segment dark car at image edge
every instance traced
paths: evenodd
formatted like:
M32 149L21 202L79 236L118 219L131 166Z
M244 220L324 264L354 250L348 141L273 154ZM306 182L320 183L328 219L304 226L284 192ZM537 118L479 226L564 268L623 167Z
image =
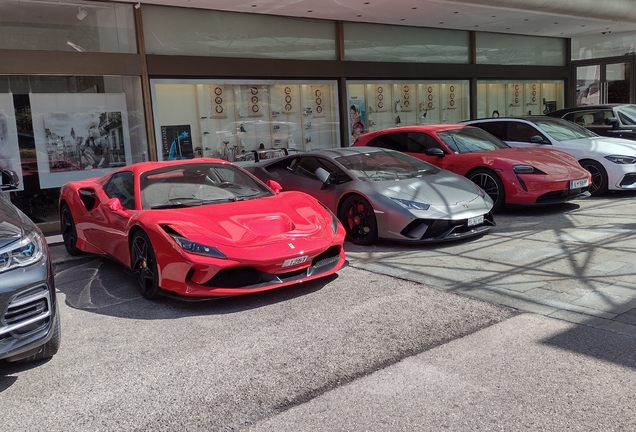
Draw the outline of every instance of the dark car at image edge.
M0 196L0 360L11 361L31 361L49 358L58 352L61 340L61 332L51 259L46 241L41 231L29 218L12 204L5 190L15 189L18 183L18 178L15 172L3 169Z

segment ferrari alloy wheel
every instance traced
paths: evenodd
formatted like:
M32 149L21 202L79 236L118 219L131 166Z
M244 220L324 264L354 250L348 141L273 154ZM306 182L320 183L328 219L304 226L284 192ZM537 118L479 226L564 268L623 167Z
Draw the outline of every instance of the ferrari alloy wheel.
M150 241L146 233L142 231L138 231L133 237L131 245L131 265L134 277L138 288L143 297L147 299L154 299L158 297L160 292L158 281L158 275L157 264L155 254Z
M484 190L489 195L493 202L493 211L498 211L504 208L505 204L505 193L503 184L496 173L487 169L479 169L469 174L468 178Z
M599 196L603 195L607 192L608 188L608 178L607 174L605 170L601 164L595 161L591 160L584 160L580 162L581 166L586 170L590 172L592 176L591 183L588 190L592 196Z
M340 220L344 227L348 238L353 243L359 245L369 245L373 243L377 240L377 223L374 211L370 203L364 198L358 195L352 195L345 199L340 208Z
M63 204L61 210L60 218L62 235L63 240L65 248L70 255L77 255L81 254L81 250L76 247L77 239L77 233L74 220L71 211L67 204Z

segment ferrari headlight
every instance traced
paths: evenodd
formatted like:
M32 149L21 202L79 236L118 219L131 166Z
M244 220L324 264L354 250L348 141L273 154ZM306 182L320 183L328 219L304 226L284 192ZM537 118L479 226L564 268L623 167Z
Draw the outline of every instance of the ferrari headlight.
M214 247L191 241L183 237L175 235L170 235L179 245L183 250L189 253L217 258L222 259L227 259L227 256L221 252L221 251Z
M321 202L319 200L319 202L324 209L330 214L331 218L331 227L334 234L337 233L339 221L332 211L325 205Z
M428 204L415 201L406 200L397 198L390 198L394 201L403 207L410 210L428 210L431 206Z
M513 166L513 171L517 174L546 174L541 171L537 169L530 165L517 165Z
M632 164L636 163L636 157L625 156L621 155L607 155L609 156L605 156L605 159L617 164Z
M31 232L17 242L0 249L0 272L8 271L14 268L27 266L36 263L43 257L44 253L43 238L38 232Z

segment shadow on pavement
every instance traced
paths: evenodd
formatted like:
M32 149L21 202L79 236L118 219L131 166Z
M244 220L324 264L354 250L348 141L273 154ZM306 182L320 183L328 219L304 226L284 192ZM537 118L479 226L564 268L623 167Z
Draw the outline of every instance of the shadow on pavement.
M124 318L149 320L158 319L170 319L188 316L230 314L282 302L320 290L327 284L337 278L337 274L309 282L259 293L194 302L165 297L152 301L144 299L138 292L131 272L118 263L98 256L85 261L69 262L57 266L55 275L56 287L64 296L66 304L73 308L106 315Z

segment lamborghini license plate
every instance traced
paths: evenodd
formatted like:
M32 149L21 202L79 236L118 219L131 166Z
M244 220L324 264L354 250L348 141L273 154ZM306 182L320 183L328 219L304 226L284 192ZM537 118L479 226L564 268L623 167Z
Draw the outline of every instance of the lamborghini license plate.
M481 216L470 218L468 220L468 224L467 224L469 227L481 224L484 222L484 217L482 214Z
M295 265L301 264L307 261L308 257L309 256L302 256L300 257L299 257L288 259L283 262L282 267L287 267Z

